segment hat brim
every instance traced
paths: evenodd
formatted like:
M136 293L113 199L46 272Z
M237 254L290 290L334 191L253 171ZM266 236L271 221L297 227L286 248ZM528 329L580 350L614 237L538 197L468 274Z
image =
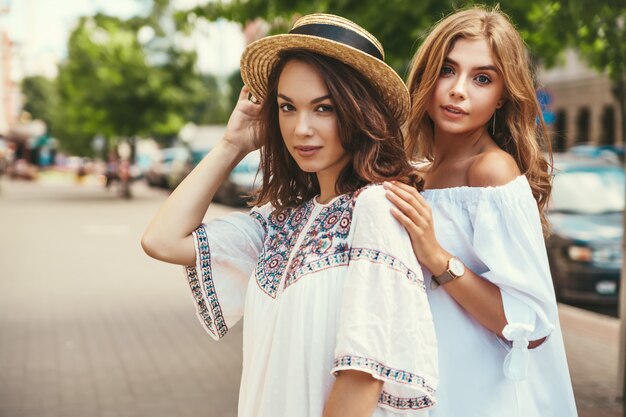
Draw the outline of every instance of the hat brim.
M244 51L241 58L240 68L243 81L257 99L264 100L267 95L267 85L269 76L281 52L294 49L303 49L333 58L350 66L366 77L379 92L394 116L400 124L404 123L408 115L410 104L409 92L404 82L394 70L384 62L368 54L350 46L331 40L315 36L298 34L284 34L266 37L251 43Z

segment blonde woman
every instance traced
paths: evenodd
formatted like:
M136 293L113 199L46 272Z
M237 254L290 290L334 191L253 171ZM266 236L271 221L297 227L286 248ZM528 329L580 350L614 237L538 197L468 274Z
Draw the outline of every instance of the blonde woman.
M386 184L389 199L398 207L392 213L409 231L416 257L427 270L427 290L436 328L440 366L439 404L430 415L438 417L571 417L577 415L559 324L557 308L543 237L548 230L545 212L551 189L551 171L543 152L550 149L533 83L527 51L520 35L503 12L478 7L457 12L442 20L427 37L415 57L408 82L412 104L407 126L411 158L429 161L423 169L425 189L422 193L399 182Z

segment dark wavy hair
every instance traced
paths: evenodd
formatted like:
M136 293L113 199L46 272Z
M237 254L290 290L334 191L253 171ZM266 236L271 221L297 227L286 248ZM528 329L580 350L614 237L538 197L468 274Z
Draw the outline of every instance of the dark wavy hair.
M385 104L379 91L362 75L353 68L337 60L305 50L297 49L283 52L269 75L267 96L261 105L257 133L261 146L261 167L263 180L262 185L251 204L258 205L270 202L279 211L298 206L320 193L320 187L315 173L308 173L301 170L286 148L279 128L277 94L279 77L288 61L295 60L309 64L317 70L328 89L336 114L341 145L353 157L339 175L335 190L340 194L352 192L370 183L377 183L387 180L398 180L422 189L422 183L405 155L401 127Z

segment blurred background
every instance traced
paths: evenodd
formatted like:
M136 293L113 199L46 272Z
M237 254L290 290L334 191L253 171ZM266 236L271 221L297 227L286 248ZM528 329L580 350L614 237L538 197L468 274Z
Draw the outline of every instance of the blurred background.
M410 61L431 26L449 12L473 2L445 0L403 0L319 1L233 0L228 2L191 0L0 0L0 416L235 416L241 360L241 327L220 343L211 343L195 321L180 269L149 260L139 248L141 234L163 200L221 138L242 84L238 68L240 55L247 44L265 35L287 31L300 15L325 11L351 18L376 35L385 47L386 61L405 79ZM626 136L626 3L622 0L504 0L496 3L510 16L526 40L536 72L537 94L556 154L554 188L549 215L554 232L546 241L580 416L622 417L626 339L620 304L625 190L624 147ZM206 219L245 209L248 196L258 185L259 155L253 152L238 165L219 191Z

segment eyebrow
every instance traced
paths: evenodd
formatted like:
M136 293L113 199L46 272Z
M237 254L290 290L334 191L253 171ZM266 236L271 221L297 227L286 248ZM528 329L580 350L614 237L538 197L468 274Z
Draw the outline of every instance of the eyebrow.
M309 103L314 104L315 104L322 101L329 99L332 97L330 95L326 95L314 99ZM283 99L292 103L293 103L293 100L287 96L284 95L279 93L278 96L279 97Z
M475 70L487 70L491 71L498 72L498 70L495 66L491 65L484 65L486 66L481 66L473 68ZM446 57L444 60L444 62L452 64L456 66L460 66L457 62L450 58Z

